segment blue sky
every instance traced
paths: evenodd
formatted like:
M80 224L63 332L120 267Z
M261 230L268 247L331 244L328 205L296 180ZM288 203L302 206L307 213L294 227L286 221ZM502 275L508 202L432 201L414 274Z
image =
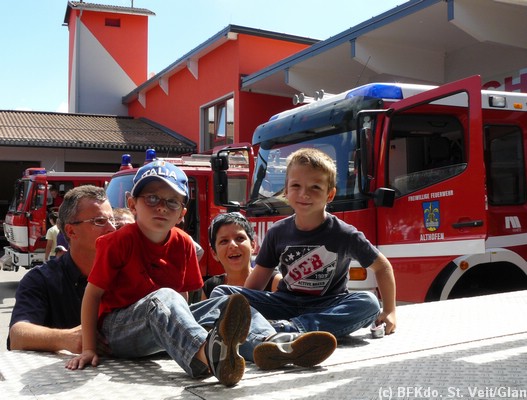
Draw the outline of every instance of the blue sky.
M133 0L134 6L151 10L157 15L149 18L148 63L148 72L158 72L230 24L238 25L324 40L401 4L406 0L168 0ZM67 0L3 0L0 18L0 110L67 111L68 28L63 23L67 4ZM92 3L130 6L131 0L99 0Z

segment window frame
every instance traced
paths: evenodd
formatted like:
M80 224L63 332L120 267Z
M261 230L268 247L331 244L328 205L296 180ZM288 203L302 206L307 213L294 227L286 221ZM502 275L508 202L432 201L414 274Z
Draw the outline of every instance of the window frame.
M234 94L232 93L207 104L201 106L201 118L202 122L201 135L202 151L212 150L215 147L234 143L235 129L234 123L235 119L235 110Z

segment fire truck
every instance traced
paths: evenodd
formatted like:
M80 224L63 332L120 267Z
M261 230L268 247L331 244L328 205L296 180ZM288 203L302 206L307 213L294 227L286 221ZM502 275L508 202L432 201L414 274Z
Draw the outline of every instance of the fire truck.
M258 150L248 198L237 206L253 223L260 239L276 220L292 214L283 193L287 155L302 147L316 147L332 157L337 169L337 196L327 207L328 211L358 228L393 264L397 285L397 301L402 302L432 301L523 289L527 289L527 199L525 157L527 130L527 94L483 90L480 77L474 76L437 87L403 83L372 83L277 114L256 129L253 136L253 144ZM236 209L228 200L229 178L227 174L230 149L224 149L213 154L212 165L215 171L216 202ZM351 263L349 288L358 289L376 287L369 270Z
M205 278L225 272L220 263L213 258L208 246L208 227L213 217L221 212L225 212L225 206L214 205L214 193L213 174L210 162L211 154L195 154L171 158L157 158L154 148L146 151L145 164L156 159L169 162L177 166L186 173L189 180L189 188L190 198L186 206L187 212L181 227L205 250L200 262L201 274ZM227 201L232 204L236 204L247 197L249 180L249 170L254 170L254 157L251 145L246 143L238 145L236 151L232 151L229 160L229 186L228 190L229 196ZM113 208L127 207L126 194L132 191L133 179L138 168L132 166L130 156L126 154L122 156L121 169L113 175L106 189L108 198Z
M4 248L4 255L0 260L0 269L8 271L18 271L20 267L29 269L44 262L46 243L45 237L48 227L48 213L57 211L61 199L67 191L74 187L87 184L104 187L111 177L113 173L99 172L60 172L48 171L44 168L28 168L23 172L23 176L15 184L14 196L11 202L3 225L4 233L9 245Z

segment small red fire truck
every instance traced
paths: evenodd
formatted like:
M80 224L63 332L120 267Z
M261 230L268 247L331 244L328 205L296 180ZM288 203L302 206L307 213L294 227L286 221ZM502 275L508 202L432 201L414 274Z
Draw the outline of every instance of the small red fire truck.
M337 171L337 195L328 210L359 229L388 257L394 268L397 286L397 300L404 302L423 302L522 289L527 289L527 185L526 180L527 94L481 90L482 84L479 75L437 87L411 84L371 83L276 115L255 130L252 144L259 147L249 198L239 206L256 227L258 237L262 238L273 222L293 213L283 195L286 157L300 147L317 147L334 158ZM215 169L217 200L221 205L227 203L229 148L213 153L212 165ZM358 270L361 281L350 280L349 288L356 289L375 286L364 269L351 265L350 275L353 280Z
M209 250L208 237L208 227L213 217L221 212L225 212L225 206L214 205L214 192L213 175L210 162L211 154L193 154L175 158L157 158L176 165L185 172L189 180L190 198L187 207L184 223L182 227L204 250L204 254L200 261L201 274L204 278L223 273L223 268L212 256ZM254 169L254 159L252 148L249 144L243 144L238 149L229 159L229 203L236 205L239 199L245 199L247 196L249 176L249 169ZM123 155L121 169L113 175L106 189L107 195L113 208L126 207L126 193L131 191L133 184L133 178L138 168L132 167L130 155ZM146 153L145 163L152 161L157 157L154 149L150 149Z
M43 263L46 245L46 232L49 227L47 218L49 212L57 211L62 196L70 189L77 186L88 184L104 187L111 177L112 173L100 172L59 172L47 171L43 168L29 168L24 171L22 178L18 180L15 185L14 195L8 210L3 226L5 236L9 243L9 246L4 247L5 254L0 260L0 269L10 271L17 271L21 267L28 269Z

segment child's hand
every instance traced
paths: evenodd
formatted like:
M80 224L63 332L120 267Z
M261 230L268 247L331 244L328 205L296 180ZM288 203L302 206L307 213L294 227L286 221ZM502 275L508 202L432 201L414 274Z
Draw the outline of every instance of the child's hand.
M68 361L65 367L70 370L83 369L87 365L91 364L95 368L98 364L98 355L92 350L85 350L79 355Z
M396 314L395 310L392 312L388 313L383 311L379 316L376 321L377 326L378 325L384 322L385 324L385 334L388 335L394 333L395 333L396 325Z

